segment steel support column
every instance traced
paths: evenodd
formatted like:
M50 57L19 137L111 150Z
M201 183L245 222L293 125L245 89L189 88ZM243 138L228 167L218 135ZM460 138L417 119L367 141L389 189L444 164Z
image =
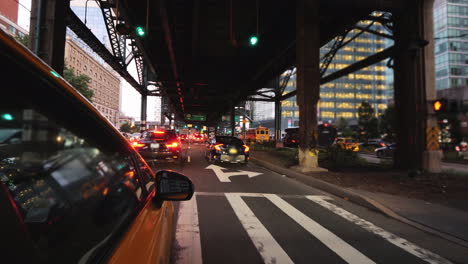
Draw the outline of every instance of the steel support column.
M235 109L233 105L231 108L230 119L231 135L231 136L235 136Z
M296 50L297 72L297 101L299 108L299 145L298 149L299 159L299 165L298 169L304 172L318 170L317 129L317 104L319 99L320 81L320 36L319 13L319 1L311 0L297 0L296 17Z
M435 97L434 58L432 11L433 0L416 0L407 2L408 7L403 11L394 13L395 23L395 52L394 62L395 106L397 113L397 136L398 148L395 155L395 166L400 169L415 170L424 169L423 162L425 154L428 150L432 151L433 163L440 163L440 151L428 147L427 142L426 129L432 122L428 114L428 97Z
M282 96L280 84L280 78L278 75L274 80L275 94L275 98L274 102L275 104L274 108L275 114L274 120L275 136L276 145L278 146L278 145L281 141L281 101L280 97Z
M141 132L145 130L146 130L147 111L147 96L146 94L142 94L141 97L141 119L140 130Z
M147 88L148 81L147 77L148 73L148 68L147 66L143 66L143 84L142 82L143 88L143 92L141 95L141 126L140 131L142 131L146 130L147 126L146 124L147 122Z
M35 53L55 70L58 74L63 74L65 47L66 25L66 14L69 8L69 0L33 0L31 6L30 31L30 47Z

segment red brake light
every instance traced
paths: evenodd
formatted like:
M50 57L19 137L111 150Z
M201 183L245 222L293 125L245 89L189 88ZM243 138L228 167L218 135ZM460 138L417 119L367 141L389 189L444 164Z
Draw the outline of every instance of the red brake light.
M380 143L380 146L383 147L386 145L384 143Z
M245 145L243 145L244 149L244 152L249 152L250 149L249 146Z
M174 143L166 144L166 147L171 148L177 148L178 147L178 143L176 142L172 142Z
M458 153L460 151L460 147L458 146L456 146L455 149Z
M220 147L224 145L222 144L217 144L215 145L214 146L215 150L220 151L221 151L221 148Z
M140 143L136 141L135 140L132 144L132 145L134 148L143 147L145 144Z

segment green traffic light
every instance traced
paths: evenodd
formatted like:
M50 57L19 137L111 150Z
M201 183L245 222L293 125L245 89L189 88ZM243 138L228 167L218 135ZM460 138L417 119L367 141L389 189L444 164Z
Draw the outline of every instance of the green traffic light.
M12 115L8 113L4 113L6 114L2 114L1 117L4 121L5 120L10 121L14 119Z
M139 26L137 27L136 28L136 32L138 36L143 37L147 34L146 33L143 27Z
M251 36L250 39L250 45L253 46L257 45L258 41L258 37L256 36Z

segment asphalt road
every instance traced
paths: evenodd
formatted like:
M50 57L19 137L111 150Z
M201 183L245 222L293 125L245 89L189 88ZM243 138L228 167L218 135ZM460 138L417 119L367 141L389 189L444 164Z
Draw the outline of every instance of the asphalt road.
M464 173L468 173L468 165L455 163L442 162L442 168L443 170L454 171ZM386 158L382 159L376 157L376 155L370 154L364 154L360 153L359 156L372 163L379 163L383 160L391 161L391 159L390 158Z
M415 229L378 213L302 184L291 179L252 164L246 166L218 164L207 169L209 165L203 158L204 145L193 145L189 151L190 162L182 165L166 163L155 164L155 169L173 169L190 177L194 183L196 192L191 201L177 203L177 220L173 250L173 263L227 263L399 263L468 263L468 249Z

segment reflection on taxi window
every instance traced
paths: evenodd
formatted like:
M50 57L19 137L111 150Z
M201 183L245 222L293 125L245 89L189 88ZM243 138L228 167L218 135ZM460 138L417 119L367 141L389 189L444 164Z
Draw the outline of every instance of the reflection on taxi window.
M137 208L139 200L143 199L145 194L142 190L131 158L112 153L108 153L88 144L86 140L77 136L33 109L7 109L8 117L0 119L0 182L7 187L32 240L36 243L40 253L39 262L56 263L70 263L77 262L85 256L89 258L97 258L106 253L106 238L115 234L125 225L127 219L132 216Z

